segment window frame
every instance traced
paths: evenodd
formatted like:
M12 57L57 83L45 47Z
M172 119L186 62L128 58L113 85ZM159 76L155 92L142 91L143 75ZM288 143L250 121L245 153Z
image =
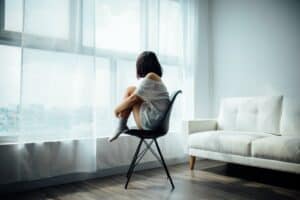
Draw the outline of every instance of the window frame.
M17 46L21 46L21 33L19 32L9 31L5 30L5 0L0 0L0 44L4 45Z
M111 98L111 105L115 105L118 101L117 96L117 84L116 82L118 67L117 63L122 60L134 62L136 61L136 53L116 51L118 50L96 48L92 47L84 46L82 42L83 40L83 0L69 0L70 5L69 37L67 40L34 35L30 34L23 34L20 32L9 31L5 30L5 0L0 0L0 44L5 45L14 46L22 48L29 48L47 51L54 51L70 53L76 53L84 55L94 56L96 58L103 58L109 60L109 67L111 71L111 78L110 83L112 88L114 88ZM159 46L159 38L160 2L161 0L140 0L140 35L141 33L140 44L141 49L150 49L150 36L149 31L150 27L149 18L150 4L154 2L157 4L154 8L156 13L155 14L157 19L154 20L154 27L157 29L154 47L157 50ZM171 56L160 54L158 51L160 61L162 65L175 66L179 71L182 65L179 56ZM34 41L27 45L21 40L25 38ZM178 0L163 0L166 1L176 1L180 3ZM185 13L181 13L183 18ZM55 43L55 45L51 44ZM24 4L23 9L24 11Z
M67 40L55 38L40 36L29 34L21 34L21 32L8 31L4 29L5 25L5 0L0 0L0 44L7 45L38 49L43 50L52 50L65 52L72 53L78 53L100 57L105 57L109 59L113 58L131 60L136 60L136 53L117 51L118 50L95 48L82 45L82 34L83 26L82 22L83 12L83 0L69 0L70 4L69 39ZM148 21L149 15L149 8L150 0L140 0L141 13L140 32L141 36L140 43L141 49L149 49L149 33L148 35L149 25ZM180 64L178 56L171 56L159 54L160 60L163 64L172 65L178 65ZM161 0L156 0L156 4L157 22L156 24L159 35L159 15L160 10L159 5ZM22 38L26 40L27 39L31 41L30 44L22 43ZM166 0L169 1L179 1L177 0ZM75 33L78 33L77 39ZM159 41L159 36L157 38Z

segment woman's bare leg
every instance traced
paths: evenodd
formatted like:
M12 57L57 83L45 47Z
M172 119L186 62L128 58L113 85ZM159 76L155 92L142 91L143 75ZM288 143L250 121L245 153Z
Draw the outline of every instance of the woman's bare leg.
M135 90L137 88L133 86L131 86L127 88L123 97L123 100L127 99ZM132 107L131 109L127 109L127 110L120 113L118 117L124 118L128 118L129 117L132 110Z
M138 128L141 129L142 129L140 115L140 111L141 103L137 104L136 104L131 108L133 109L129 109L121 113L121 117L127 117L127 118L129 117L131 112L133 112L134 119ZM136 87L132 86L130 87L128 87L126 91L123 99L126 99L127 98L135 91Z
M138 128L141 129L142 129L141 123L140 108L142 103L140 103L135 105L134 105L132 110L134 118L135 121Z
M130 108L118 114L119 122L118 126L114 133L109 139L110 142L118 138L121 133L128 129L127 125L127 121L133 108ZM124 95L123 100L125 100L134 92L136 88L132 86L130 87L128 87Z
M137 103L139 104L135 104L132 108L127 110L122 113L121 112L122 117L126 117L127 115L127 119L129 117L131 112L133 112L134 119L138 128L141 129L142 129L140 115L140 111L141 103ZM135 90L137 88L133 86L130 87L128 87L124 96L124 99L128 98Z

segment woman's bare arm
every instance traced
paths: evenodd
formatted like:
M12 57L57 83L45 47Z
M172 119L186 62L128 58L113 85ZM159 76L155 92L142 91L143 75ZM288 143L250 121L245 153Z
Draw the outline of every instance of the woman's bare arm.
M115 115L118 117L120 113L124 111L132 108L134 104L140 103L144 100L140 98L140 97L133 93L120 104L116 107L115 111ZM152 72L149 72L145 77L145 78L157 81L159 81L161 80L159 76L156 74Z
M140 103L143 101L140 97L135 94L131 94L130 96L123 101L116 107L115 111L115 115L118 117L120 113L124 111L132 108L135 104Z

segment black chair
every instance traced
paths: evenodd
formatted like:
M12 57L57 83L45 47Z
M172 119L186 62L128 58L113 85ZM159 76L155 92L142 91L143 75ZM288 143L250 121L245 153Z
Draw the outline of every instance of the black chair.
M175 187L173 181L170 175L162 154L157 141L157 138L161 137L167 134L167 133L169 129L169 122L170 116L174 102L178 94L183 92L180 90L178 90L171 95L170 103L166 112L163 116L163 117L160 124L153 130L130 129L123 134L125 134L137 137L141 140L140 141L137 148L127 173L127 180L125 185L125 189L127 189L128 184L136 166L137 166L144 156L149 149L151 152L163 166L165 170L173 190ZM151 147L154 141L155 144L159 155L159 157L157 154ZM141 147L143 142L146 146L144 150L140 152ZM148 143L145 139L149 139L152 140Z

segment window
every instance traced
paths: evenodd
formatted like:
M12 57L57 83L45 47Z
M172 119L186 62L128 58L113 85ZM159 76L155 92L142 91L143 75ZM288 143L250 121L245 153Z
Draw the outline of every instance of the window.
M30 49L24 49L23 85L22 98L22 116L21 131L26 135L51 138L68 137L79 137L88 136L92 133L93 111L93 91L94 69L92 64L93 58L89 56L79 56L75 54L53 52Z
M182 35L181 20L181 14L180 5L178 1L168 0L161 0L160 3L160 8L159 17L160 15L159 24L159 53L168 56L177 56L180 54L181 48Z
M137 81L136 76L135 63L134 61L118 60L117 63L117 75L116 73L117 81L117 100L120 101L123 97L124 92L128 86L131 86L136 85Z
M42 138L83 137L95 132L99 136L111 135L114 123L113 108L122 98L126 86L137 84L135 68L135 64L138 53L145 49L152 49L158 53L159 59L164 69L164 78L170 92L180 87L180 75L181 65L179 61L181 47L181 9L179 1L171 0L132 0L128 1L118 0L80 0L76 1L68 0L0 0L0 7L4 12L0 13L0 87L2 95L0 97L0 133L20 130L21 134L35 138ZM134 123L132 118L129 123ZM180 115L176 114L178 120ZM17 38L20 42L15 42Z
M5 7L3 8L5 9L4 16L4 30L9 31L17 32L21 32L22 31L23 7L23 0L5 0L4 3Z
M94 0L84 0L83 2L82 13L83 15L82 20L82 35L83 33L82 40L82 46L94 47L95 32L95 26L94 28L95 22L95 15Z
M95 92L96 100L95 98L96 110L96 135L99 136L109 136L113 127L113 119L114 119L112 107L113 107L113 103L111 103L115 100L113 99L114 95L113 80L113 72L111 71L110 64L109 60L104 58L97 58L96 61L96 85Z
M26 0L25 7L25 12L24 16L26 20L24 20L24 29L25 33L31 34L39 36L64 39L69 39L70 29L70 14L71 16L70 7L70 0L42 0L44 1L36 0Z
M181 76L180 67L168 65L165 65L164 68L164 73L163 80L165 83L171 95L171 93L181 88L181 84L180 79L181 81ZM172 119L170 120L174 120L170 123L172 123L172 131L180 130L181 128L181 124L179 123L177 123L181 116L181 110L179 109L180 107L180 98L178 98L175 103L176 105L173 107L175 108L172 114Z
M13 132L17 131L19 119L20 83L21 65L21 49L17 47L11 47L0 45L0 59L1 63L0 68L0 89L1 93L0 98L0 135L9 135Z
M127 1L119 0L96 0L96 15L95 13L96 21L96 47L102 49L106 49L127 52L138 52L140 49L140 1L136 0Z

